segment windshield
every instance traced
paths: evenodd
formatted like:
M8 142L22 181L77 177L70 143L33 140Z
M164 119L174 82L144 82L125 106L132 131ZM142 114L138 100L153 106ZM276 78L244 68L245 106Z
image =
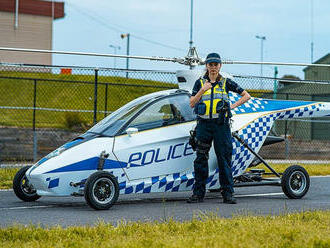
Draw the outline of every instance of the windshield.
M123 106L105 118L90 129L86 132L96 133L100 134L105 132L106 130L106 135L109 136L114 136L119 129L136 113L144 106L154 99L152 98L141 97Z
M189 104L189 95L185 94L179 95L174 95L162 98L155 102L139 113L139 115L128 124L126 128L136 128L140 131L163 127L191 121L195 120L196 116L193 111ZM122 130L121 135L127 132Z

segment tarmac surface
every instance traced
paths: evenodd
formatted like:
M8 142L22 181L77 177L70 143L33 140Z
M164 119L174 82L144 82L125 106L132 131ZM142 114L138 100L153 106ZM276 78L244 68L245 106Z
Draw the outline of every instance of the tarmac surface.
M203 203L190 204L186 203L186 198L190 196L191 192L166 193L134 194L130 195L120 195L118 201L111 209L103 211L96 211L89 207L85 202L84 197L41 197L37 202L24 202L18 199L12 190L0 190L0 227L9 226L15 224L29 225L30 224L38 224L43 227L50 226L59 225L64 227L76 225L93 225L100 221L116 225L122 221L128 222L135 221L165 221L171 219L181 221L185 221L197 218L202 214L215 213L220 216L228 218L237 215L274 215L311 210L326 210L330 209L330 176L322 177L311 177L311 186L308 193L301 199L296 200L288 199L284 194L280 186L263 186L239 188L235 188L238 204L234 205L223 204L219 193L216 192L208 193Z

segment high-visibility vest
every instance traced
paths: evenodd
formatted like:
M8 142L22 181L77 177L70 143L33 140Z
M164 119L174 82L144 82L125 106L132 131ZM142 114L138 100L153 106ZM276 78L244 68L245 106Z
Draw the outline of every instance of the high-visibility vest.
M229 102L229 96L227 91L226 90L226 78L221 77L220 84L218 81L215 86L208 90L204 92L201 98L200 103L205 104L206 109L204 114L201 114L197 113L201 118L206 119L217 118L220 116L219 115L216 108L218 103L219 104L223 104L226 102ZM202 88L205 82L203 79L200 79L201 85ZM227 112L226 115L227 117Z

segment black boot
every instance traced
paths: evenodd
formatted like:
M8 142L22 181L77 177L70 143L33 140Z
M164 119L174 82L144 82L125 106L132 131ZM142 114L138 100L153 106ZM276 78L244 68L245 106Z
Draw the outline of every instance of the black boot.
M196 195L194 195L190 196L187 200L187 203L196 203L203 202L203 197L200 197Z
M222 194L223 199L223 203L230 204L236 204L237 202L234 196L232 195L234 194Z

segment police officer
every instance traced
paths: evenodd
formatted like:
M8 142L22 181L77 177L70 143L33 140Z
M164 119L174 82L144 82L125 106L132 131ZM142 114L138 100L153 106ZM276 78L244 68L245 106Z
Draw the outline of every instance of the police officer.
M243 104L250 99L250 95L233 81L231 79L223 77L219 72L222 64L219 54L215 53L209 53L206 58L206 72L203 78L198 79L195 83L190 100L190 106L195 109L197 116L197 122L196 133L197 145L196 152L197 156L194 162L195 184L193 191L193 195L186 202L193 203L202 202L204 198L206 189L206 184L208 176L208 155L213 140L219 169L219 176L221 188L221 192L224 203L236 204L236 200L233 195L234 191L233 186L233 180L231 167L232 147L232 139L230 127L230 119L231 115L230 110ZM230 105L228 91L236 92L242 96L238 101Z

